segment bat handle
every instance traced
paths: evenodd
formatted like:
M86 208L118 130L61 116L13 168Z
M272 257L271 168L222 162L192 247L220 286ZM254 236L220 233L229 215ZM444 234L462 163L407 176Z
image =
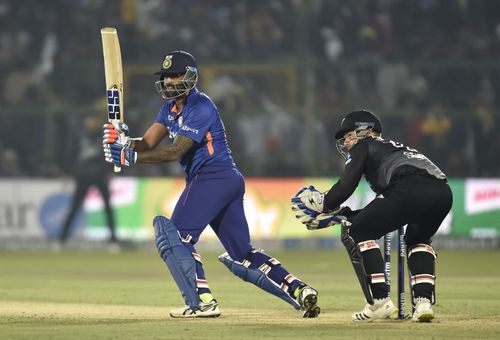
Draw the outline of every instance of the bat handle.
M111 121L114 127L118 130L119 128L119 121L117 120L113 120ZM117 173L121 172L121 166L115 165L114 166L114 172ZM121 143L122 143L122 138L120 133L118 137L118 142Z

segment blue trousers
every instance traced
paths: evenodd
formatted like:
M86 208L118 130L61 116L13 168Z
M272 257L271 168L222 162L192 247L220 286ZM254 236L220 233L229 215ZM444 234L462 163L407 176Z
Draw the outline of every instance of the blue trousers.
M183 239L189 238L191 244L195 245L207 225L210 225L228 253L233 259L241 261L251 249L249 230L244 212L243 201L245 186L243 177L237 169L225 167L204 167L191 179L186 181L186 186L179 199L174 210L171 220L177 227Z
M194 247L205 228L210 225L213 230L232 259L242 263L245 259L251 262L251 267L258 267L267 262L272 268L267 274L270 279L287 291L292 292L302 282L291 274L276 260L264 253L252 251L248 224L244 212L243 199L245 191L244 178L236 168L217 166L203 167L193 178L186 180L186 186L177 203L171 218L172 222L176 225L183 240L183 244L192 252L196 261L198 294L210 292L204 271L202 267L201 257L196 251Z

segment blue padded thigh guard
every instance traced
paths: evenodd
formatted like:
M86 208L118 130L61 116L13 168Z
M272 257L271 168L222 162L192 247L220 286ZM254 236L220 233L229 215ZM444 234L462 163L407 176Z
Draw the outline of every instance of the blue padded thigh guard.
M165 217L160 215L155 217L153 221L154 230L155 230L156 245L160 256L164 261L169 269L179 288L186 304L193 309L199 307L199 299L196 286L196 266L194 258L189 250L183 245L176 227L170 220Z
M233 260L227 252L219 256L219 261L223 263L231 272L246 282L250 282L267 292L280 298L293 306L295 309L300 310L300 305L297 300L293 299L289 294L278 287L277 284L270 280L266 274L257 269L248 268L242 265L242 263Z

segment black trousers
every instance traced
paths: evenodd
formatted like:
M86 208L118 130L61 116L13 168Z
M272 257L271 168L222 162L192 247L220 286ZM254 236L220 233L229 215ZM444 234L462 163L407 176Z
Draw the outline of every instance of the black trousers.
M108 186L108 182L100 176L99 177L93 176L81 176L76 178L76 187L73 195L71 208L63 224L61 233L59 238L61 242L65 242L68 238L71 224L77 212L82 205L88 189L92 186L96 186L102 196L105 206L105 211L107 220L107 224L110 231L110 240L116 240L114 216L110 202L110 192Z
M408 223L404 240L408 247L420 243L430 243L430 239L436 232L451 208L453 199L451 189L445 180L441 180L419 173L413 173L400 177L384 192L383 197L377 197L364 208L353 218L349 233L356 243L369 240L377 240L387 233L398 229Z

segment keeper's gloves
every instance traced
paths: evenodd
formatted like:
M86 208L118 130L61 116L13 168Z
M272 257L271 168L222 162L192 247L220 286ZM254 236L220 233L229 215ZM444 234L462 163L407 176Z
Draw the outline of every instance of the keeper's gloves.
M325 210L324 200L325 198L325 193L322 193L313 186L309 186L300 189L291 199L292 205L297 205L298 208L302 210L307 214L313 217L317 216L317 215L328 211L328 209Z
M349 207L345 206L331 212L326 213L322 213L315 216L312 216L301 209L296 204L292 204L292 209L295 213L295 217L303 224L305 225L308 230L316 230L325 228L339 224L343 221L347 220L349 216L352 216L352 211Z

